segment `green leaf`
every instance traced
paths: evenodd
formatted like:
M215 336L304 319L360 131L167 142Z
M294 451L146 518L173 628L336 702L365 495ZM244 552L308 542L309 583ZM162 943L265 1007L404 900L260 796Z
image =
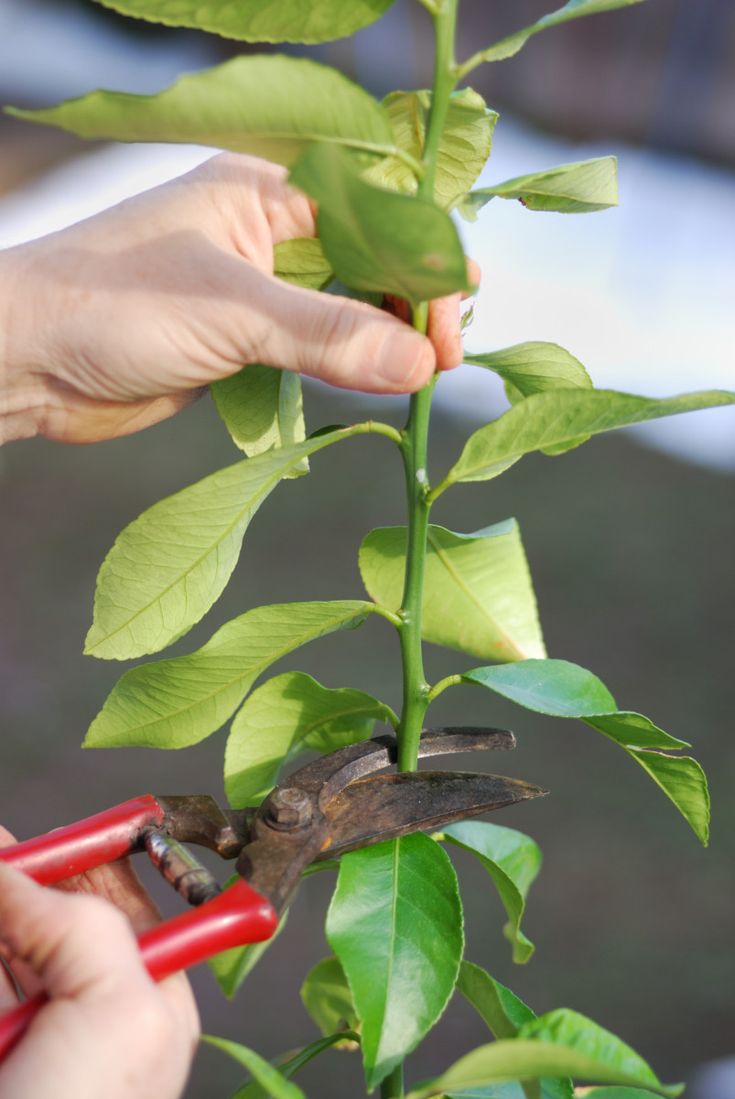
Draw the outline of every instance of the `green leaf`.
M138 666L126 672L117 683L88 731L84 746L91 747L141 746L173 749L196 744L220 728L235 710L257 677L272 663L307 642L335 631L359 626L374 608L372 604L360 601L336 601L281 604L256 608L228 622L200 649L188 655Z
M492 879L508 917L508 921L504 933L512 945L514 963L523 964L529 960L535 950L534 946L521 930L520 925L524 912L528 892L540 869L542 858L540 848L531 838L515 830L481 821L469 821L447 826L436 836L468 851L478 857Z
M525 1023L519 1030L516 1038L500 1040L478 1048L459 1060L436 1080L412 1092L407 1099L417 1099L479 1087L496 1082L537 1079L549 1076L568 1076L607 1083L646 1087L655 1094L673 1098L681 1094L682 1085L664 1086L644 1060L620 1039L578 1013L561 1009Z
M213 383L210 388L217 410L235 444L250 457L270 450L289 446L303 441L306 435L304 420L301 379L296 373L253 362L231 377ZM332 272L325 258L319 241L311 238L298 238L277 244L274 249L274 275L291 284L312 289L322 289L332 280ZM294 478L309 472L309 459L305 458L284 477Z
M488 480L502 473L526 454L573 442L581 435L593 435L634 424L680 413L735 403L735 394L724 391L705 391L659 400L605 390L557 389L531 396L511 409L494 422L479 429L470 436L459 459L442 484L442 490L451 483Z
M517 523L510 520L471 534L458 534L431 524L428 534L422 625L423 636L428 641L497 661L511 661L545 653L532 583ZM359 555L360 571L367 591L376 602L397 611L401 604L406 548L406 528L397 527L376 529L363 540Z
M704 845L708 842L709 820L709 797L705 775L699 765L693 758L661 754L662 750L677 750L690 745L660 729L645 716L629 711L619 711L610 692L595 675L575 664L558 660L531 660L505 666L478 668L462 674L462 680L488 688L530 710L552 716L578 718L621 746L649 775L667 795Z
M460 204L460 212L467 220L474 221L479 210L495 197L518 200L527 208L534 211L546 211L573 214L594 212L618 206L617 159L611 156L563 165L556 168L517 177L492 187L479 189L464 196Z
M315 238L295 238L274 245L274 275L289 283L303 288L319 290L324 289L334 276L324 254L320 241Z
M348 1043L347 1035L351 1035L353 1040L358 1037L350 1032L344 1032L316 1040L295 1053L288 1053L277 1059L276 1066L281 1074L289 1079L300 1069L321 1053L332 1047L339 1047ZM252 1081L237 1090L232 1099L264 1099L269 1093L256 1081Z
M466 267L462 246L450 217L431 202L373 186L361 178L349 153L332 146L322 144L311 146L292 170L290 181L319 202L318 229L325 254L336 274L344 283L359 290L391 293L415 303L447 295L467 287Z
M271 1099L306 1099L302 1090L294 1084L290 1082L273 1066L252 1050L236 1042L204 1034L201 1040L225 1053L249 1071L253 1078Z
M287 447L302 442L305 437L301 380L297 373L253 362L232 376L213 383L210 388L218 412L236 445L249 456ZM308 459L304 458L284 477L293 478L308 472Z
M324 1035L331 1035L342 1030L357 1031L359 1027L351 992L341 965L336 957L328 957L317 963L308 974L301 988L300 995L305 1008L310 1016Z
M635 1088L603 1087L605 1088L594 1088L585 1092L585 1099L651 1099L655 1093L648 1090L642 1090Z
M268 940L224 951L209 959L208 965L220 988L227 999L233 999L242 984L258 963L263 955L281 933L285 926L288 918L288 910L286 910L280 920L274 934ZM239 875L234 875L226 884L225 888L239 880Z
M566 350L555 344L542 342L528 342L494 352L479 354L465 353L464 361L493 371L503 378L506 395L512 405L522 400L535 394L561 388L591 389L593 384L584 366ZM587 441L590 436L584 435L575 439L544 449L543 453L552 456L573 448Z
M183 636L208 611L224 589L237 562L244 534L255 512L281 479L299 466L303 459L347 435L339 431L233 464L153 505L121 532L102 565L97 580L93 623L86 638L85 653L104 659L128 659L155 652Z
M463 960L457 982L457 988L480 1015L496 1039L513 1038L524 1023L536 1017L534 1012L510 990L492 977L481 967Z
M497 61L509 58L517 54L531 37L540 32L574 19L624 7L641 2L641 0L569 0L562 7L546 15L528 27L507 36L481 52L472 60L478 63L482 61Z
M279 55L240 56L218 66L183 77L163 92L148 96L100 90L41 111L6 108L9 114L35 122L54 125L85 138L108 138L120 141L189 142L256 155L287 166L295 161L311 141L327 142L388 156L395 149L386 111L369 94L337 71L309 60Z
M363 1057L368 1090L376 1086L421 1040L440 1017L454 989L463 948L462 913L455 872L445 852L427 836L417 833L359 850L342 857L337 888L327 917L327 938L344 969L362 1025Z
M298 375L289 371L253 362L231 376L216 382L210 387L217 410L235 444L250 457L270 450L283 448L302 442L305 437L301 381ZM304 458L286 477L292 478L308 472L308 459Z
M467 88L452 93L437 155L435 201L441 208L449 210L462 198L479 176L490 154L493 133L498 117L497 112L488 109L482 97L474 90ZM431 105L431 91L423 90L409 92L397 91L390 93L383 102L391 121L397 146L419 163L423 157L427 121ZM364 178L374 184L414 195L418 185L415 175L403 160L393 156L378 162L365 173Z
M249 696L233 722L225 754L225 789L230 805L236 808L259 803L276 782L281 768L307 749L325 753L371 737L376 720L393 722L395 716L389 707L359 689L326 689L310 676L300 672L287 672L268 681Z
M496 1039L514 1038L521 1027L527 1022L536 1018L535 1013L509 989L493 978L482 967L463 961L456 987L481 1016ZM572 1082L567 1078L549 1078L541 1081L541 1099L573 1099ZM526 1085L516 1087L518 1099L522 1099L523 1092L532 1090Z
M345 37L373 23L387 11L394 0L309 0L240 0L236 3L222 0L95 0L101 5L123 14L174 27L187 27L215 33L227 38L250 42L270 42L317 43Z

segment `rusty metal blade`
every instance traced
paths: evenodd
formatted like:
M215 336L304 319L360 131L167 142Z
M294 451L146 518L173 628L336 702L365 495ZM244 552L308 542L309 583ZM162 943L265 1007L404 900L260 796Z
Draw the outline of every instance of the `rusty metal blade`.
M460 772L424 771L373 776L354 782L332 799L326 811L329 827L329 839L318 858L333 858L350 850L415 831L439 828L454 821L484 814L515 803L545 795L547 791L522 780L492 775Z

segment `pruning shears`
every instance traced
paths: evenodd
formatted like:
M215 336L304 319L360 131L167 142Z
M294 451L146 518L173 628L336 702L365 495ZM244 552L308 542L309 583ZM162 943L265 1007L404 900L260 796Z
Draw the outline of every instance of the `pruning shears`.
M307 866L368 845L485 813L547 793L526 781L486 774L444 771L377 774L396 762L396 739L387 735L352 745L324 756L294 772L255 809L223 810L209 795L175 796L142 795L89 818L0 851L0 859L48 886L144 849L164 877L193 908L142 934L138 941L145 966L156 981L231 948L266 940L274 934ZM426 757L490 749L508 750L516 747L513 734L503 730L468 728L427 729L421 738L419 756ZM37 995L0 1019L0 1061L20 1038L46 999ZM236 859L237 882L224 889L184 844L202 845L225 859Z

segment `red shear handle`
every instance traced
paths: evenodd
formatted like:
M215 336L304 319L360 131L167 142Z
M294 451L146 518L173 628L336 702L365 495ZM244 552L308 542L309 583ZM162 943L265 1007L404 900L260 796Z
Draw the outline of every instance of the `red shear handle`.
M55 830L43 836L0 850L0 859L20 870L44 885L54 884L125 856L135 849L141 834L148 828L161 826L165 815L163 809L153 795L144 795L73 824Z
M277 913L268 900L256 892L245 881L239 881L218 896L196 909L189 910L143 934L138 940L144 964L155 981L162 980L174 973L197 964L224 950L269 939L274 933L278 923ZM30 1000L0 1019L0 1062L26 1031L36 1014L47 1003L47 996L41 995Z

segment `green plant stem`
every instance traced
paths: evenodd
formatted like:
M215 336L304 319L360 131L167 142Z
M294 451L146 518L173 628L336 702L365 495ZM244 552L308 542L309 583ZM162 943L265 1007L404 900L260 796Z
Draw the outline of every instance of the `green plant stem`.
M403 1099L404 1091L403 1063L400 1063L386 1078L381 1085L381 1099Z
M402 621L400 634L403 675L403 703L398 734L398 769L404 771L416 771L420 736L429 699L429 688L424 674L421 625L427 534L430 509L427 467L428 432L434 379L426 388L412 396L402 449L405 470L408 512L408 538L403 596L400 614ZM423 160L424 173L417 192L422 197L433 199L439 146L452 91L455 85L454 44L458 0L444 0L436 8L434 19L436 45L431 107L427 126ZM427 333L428 307L425 302L414 310L413 323L416 330Z
M461 675L455 674L446 677L436 683L430 690L428 699L429 703L433 702L442 692L450 687L461 684L463 680Z

